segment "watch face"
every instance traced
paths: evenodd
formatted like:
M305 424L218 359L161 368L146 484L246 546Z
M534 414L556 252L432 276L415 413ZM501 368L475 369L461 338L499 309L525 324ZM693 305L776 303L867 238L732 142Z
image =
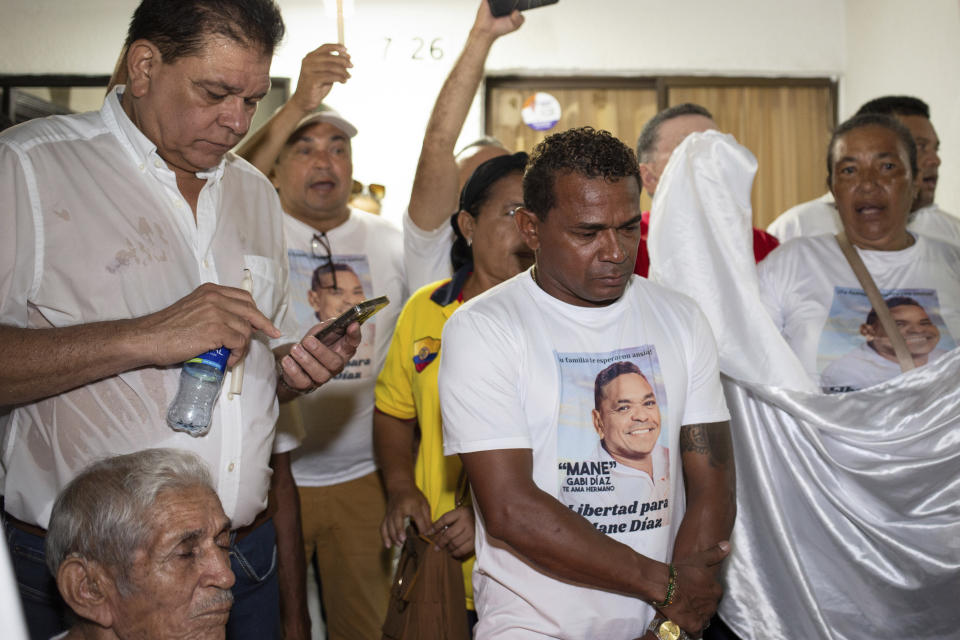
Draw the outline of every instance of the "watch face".
M666 620L659 627L657 633L660 640L678 640L680 637L681 631L678 625L674 621Z

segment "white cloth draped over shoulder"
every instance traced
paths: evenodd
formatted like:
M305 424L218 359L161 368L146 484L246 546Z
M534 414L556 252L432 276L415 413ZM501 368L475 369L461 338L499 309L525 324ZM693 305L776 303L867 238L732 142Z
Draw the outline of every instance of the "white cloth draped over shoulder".
M689 136L673 153L654 197L648 241L652 278L698 300L716 335L732 425L737 464L738 514L732 540L734 549L725 567L725 594L719 614L743 638L842 639L914 637L956 639L960 625L960 371L960 348L932 363L860 392L832 395L817 394L799 362L761 306L750 244L750 191L757 164L753 155L727 134L708 132Z

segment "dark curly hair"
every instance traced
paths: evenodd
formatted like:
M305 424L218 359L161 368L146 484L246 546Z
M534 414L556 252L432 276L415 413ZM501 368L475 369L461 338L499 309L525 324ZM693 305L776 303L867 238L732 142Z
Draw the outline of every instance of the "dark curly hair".
M638 163L632 149L607 131L594 129L590 126L569 130L549 136L536 146L527 164L523 180L523 194L525 207L543 221L556 203L554 189L557 173L576 173L589 178L602 178L610 182L615 182L628 177L635 179L639 189L640 183Z
M170 63L180 58L197 54L208 44L210 37L216 35L223 36L246 47L257 48L270 57L284 36L285 28L279 8L273 0L181 0L173 3L168 0L143 0L134 12L130 23L125 46L139 39L149 40L159 49L164 63Z

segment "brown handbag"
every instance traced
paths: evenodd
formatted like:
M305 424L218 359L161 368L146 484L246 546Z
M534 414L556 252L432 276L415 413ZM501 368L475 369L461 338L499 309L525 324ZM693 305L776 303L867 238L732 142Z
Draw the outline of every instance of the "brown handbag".
M446 550L436 548L431 540L417 531L413 523L407 526L406 535L393 584L386 619L382 628L384 640L470 640L466 611L465 595L461 562L452 557ZM461 504L465 490L461 489L458 493L457 506Z

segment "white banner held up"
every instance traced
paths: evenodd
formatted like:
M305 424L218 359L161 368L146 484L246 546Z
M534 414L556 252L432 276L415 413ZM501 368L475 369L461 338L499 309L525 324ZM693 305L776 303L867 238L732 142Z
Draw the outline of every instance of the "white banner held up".
M760 304L751 246L749 194L757 164L752 155L729 135L708 132L689 136L673 153L654 198L648 244L651 260L651 278L688 294L699 302L717 335L737 458L738 515L732 538L734 549L725 568L726 595L719 610L726 623L743 638L844 639L912 637L956 639L960 623L960 443L960 349L935 362L863 391L839 395L819 395Z

